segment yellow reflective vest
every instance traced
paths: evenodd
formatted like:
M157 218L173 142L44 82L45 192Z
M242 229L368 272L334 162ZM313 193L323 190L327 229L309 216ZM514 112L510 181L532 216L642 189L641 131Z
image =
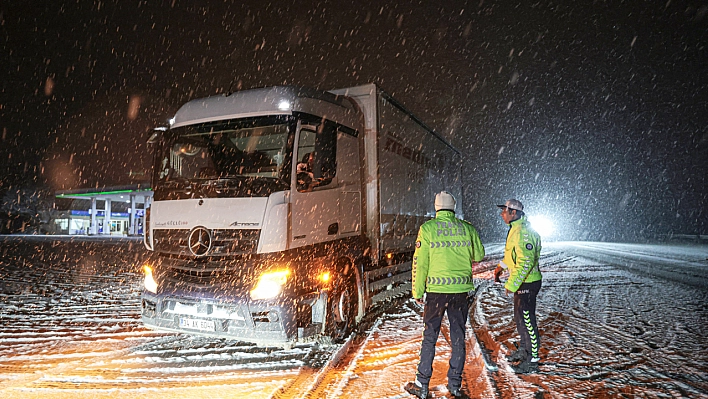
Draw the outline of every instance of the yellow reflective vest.
M424 292L447 293L461 293L468 292L474 289L472 277L472 263L480 261L484 256L485 252L477 231L471 224L463 220L456 218L454 212L446 210L441 210L436 213L436 218L429 220L420 227L417 238L412 267L412 296L416 299L422 298Z
M509 270L510 275L504 287L512 292L516 292L523 283L528 283L537 281L543 279L539 267L539 259L541 248L541 241L540 237L536 231L532 229L525 216L511 222L506 242L503 259L500 263L501 267Z

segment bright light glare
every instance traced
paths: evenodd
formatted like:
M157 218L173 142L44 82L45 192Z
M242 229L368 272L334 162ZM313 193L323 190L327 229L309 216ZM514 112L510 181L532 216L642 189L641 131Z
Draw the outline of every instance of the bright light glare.
M156 281L154 279L152 273L152 268L148 265L144 265L143 268L145 276L144 279L144 283L145 289L153 293L157 293L157 289L158 285Z
M286 111L290 109L290 102L286 100L281 100L279 104L278 105L278 109L284 111Z
M320 281L324 282L325 283L329 282L331 277L330 272L327 271L320 274L319 277Z
M547 237L553 234L555 228L553 223L550 219L545 216L541 215L535 216L529 216L529 221L534 230L539 233L540 237Z
M255 288L250 292L252 300L257 300L274 298L281 293L283 287L287 281L290 270L280 270L277 271L265 273L261 275Z

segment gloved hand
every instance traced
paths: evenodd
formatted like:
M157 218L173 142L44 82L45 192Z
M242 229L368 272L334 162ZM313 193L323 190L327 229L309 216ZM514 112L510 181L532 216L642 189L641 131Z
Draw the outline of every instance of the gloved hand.
M472 290L467 293L467 300L469 304L472 304L474 301L476 295L476 291L474 290Z
M494 281L498 283L502 283L501 282L500 278L503 271L503 269L499 266L498 265L494 271Z

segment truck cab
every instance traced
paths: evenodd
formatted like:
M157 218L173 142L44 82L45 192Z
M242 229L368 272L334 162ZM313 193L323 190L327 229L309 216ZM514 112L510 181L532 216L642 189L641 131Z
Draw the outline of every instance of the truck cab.
M434 215L429 197L449 184L459 192L459 173L448 173L445 168L460 168L459 153L374 84L332 92L286 87L256 89L190 101L178 110L167 129L156 132L150 140L154 151L153 202L146 215L145 246L155 253L143 265L142 319L147 328L237 339L264 345L288 346L321 337L343 340L373 304L410 291L410 267L417 227Z

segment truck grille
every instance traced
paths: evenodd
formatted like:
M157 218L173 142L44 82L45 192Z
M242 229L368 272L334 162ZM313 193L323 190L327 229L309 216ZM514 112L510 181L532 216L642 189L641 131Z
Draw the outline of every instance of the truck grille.
M200 290L205 289L215 292L228 292L228 295L247 295L253 285L252 262L245 259L233 260L216 260L208 261L184 259L175 259L165 258L162 262L162 272L159 277L166 285L181 290Z
M256 229L222 229L222 230L211 230L212 244L207 256L222 256L251 254L256 252L260 234L260 230ZM195 256L190 250L188 244L190 230L184 229L153 229L154 250L159 253L191 257Z

